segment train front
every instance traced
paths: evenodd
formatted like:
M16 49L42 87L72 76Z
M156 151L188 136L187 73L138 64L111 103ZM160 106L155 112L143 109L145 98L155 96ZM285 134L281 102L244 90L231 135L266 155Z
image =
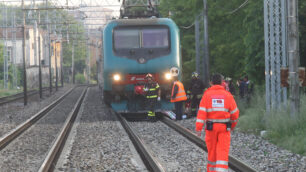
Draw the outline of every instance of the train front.
M180 70L181 66L181 60L179 46L179 32L177 27L171 19L160 19L154 18L152 19L125 19L115 20L111 22L105 27L103 35L104 48L104 98L105 102L111 105L113 109L119 112L146 112L147 110L144 104L144 96L141 89L146 82L145 77L147 73L153 74L154 80L161 86L161 100L156 106L156 111L172 110L174 105L170 102L171 88L172 82L170 70L172 68Z

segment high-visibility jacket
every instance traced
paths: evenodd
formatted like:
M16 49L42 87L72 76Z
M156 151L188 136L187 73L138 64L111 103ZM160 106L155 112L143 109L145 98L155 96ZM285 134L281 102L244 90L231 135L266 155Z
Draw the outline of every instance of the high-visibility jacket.
M154 82L155 83L147 83L143 88L143 89L145 92L145 97L149 99L156 98L156 100L158 96L158 92L160 88L159 84Z
M196 131L201 131L206 120L211 121L217 123L222 123L231 122L232 124L232 129L236 126L239 115L239 111L237 107L236 103L233 97L230 93L231 92L226 91L223 86L219 85L214 85L206 90L201 100L198 112L196 124Z
M175 81L172 88L171 98L171 102L176 102L183 101L187 100L186 92L185 92L183 84L179 81ZM178 91L174 98L173 99L174 89L177 84L178 90Z

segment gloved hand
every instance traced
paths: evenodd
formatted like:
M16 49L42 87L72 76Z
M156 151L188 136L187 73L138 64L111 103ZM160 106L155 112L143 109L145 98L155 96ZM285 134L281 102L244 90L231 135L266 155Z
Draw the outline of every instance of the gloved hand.
M201 131L196 131L196 134L199 138L201 135Z
M148 91L149 89L148 88L144 88L144 91Z
M159 97L158 96L157 101L160 101L162 99Z

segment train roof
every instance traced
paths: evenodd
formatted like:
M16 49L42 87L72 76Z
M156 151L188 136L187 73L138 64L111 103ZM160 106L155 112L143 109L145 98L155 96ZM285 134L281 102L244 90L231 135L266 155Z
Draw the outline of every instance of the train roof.
M118 25L136 25L134 26L141 25L146 25L159 24L164 23L162 24L173 23L171 24L175 23L170 19L168 18L141 18L137 19L117 19L109 22L108 24L115 23Z

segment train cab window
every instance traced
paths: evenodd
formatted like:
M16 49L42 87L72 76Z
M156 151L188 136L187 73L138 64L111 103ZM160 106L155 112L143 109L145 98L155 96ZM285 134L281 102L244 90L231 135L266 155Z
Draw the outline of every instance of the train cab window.
M146 28L142 30L142 47L145 48L168 48L169 46L168 33L168 29L164 28Z
M138 48L140 47L139 30L133 29L119 29L114 31L114 43L115 49L123 49Z

